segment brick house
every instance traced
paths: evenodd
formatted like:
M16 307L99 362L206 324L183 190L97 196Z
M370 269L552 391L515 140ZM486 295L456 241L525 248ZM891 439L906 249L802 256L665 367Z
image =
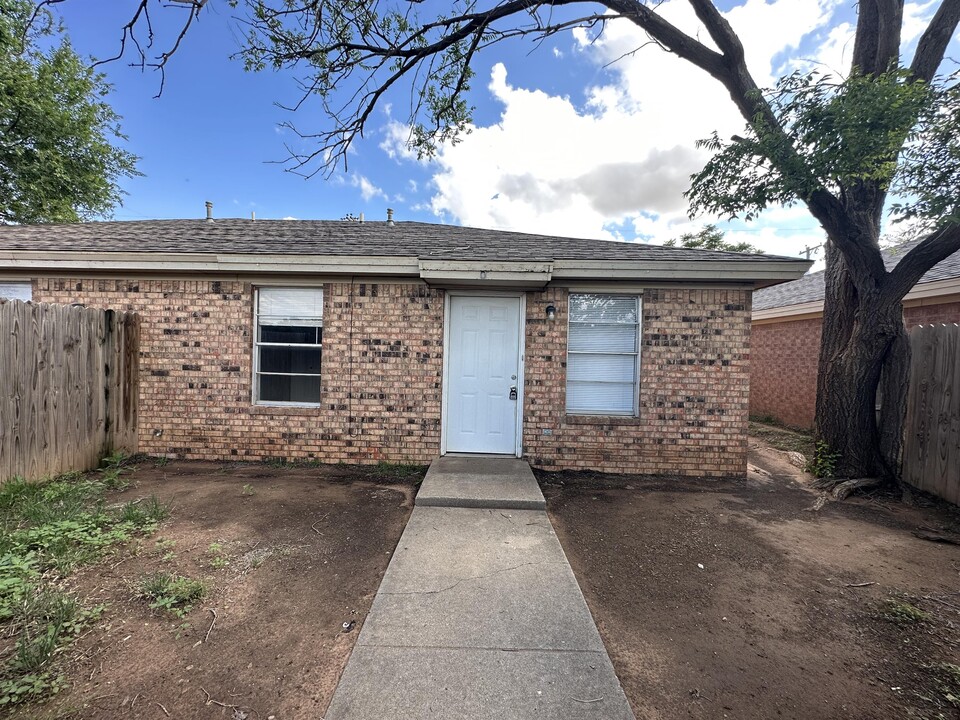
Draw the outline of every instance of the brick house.
M810 265L804 260L542 236L408 222L217 220L94 223L0 228L0 290L38 302L73 303L138 311L141 317L140 452L189 459L314 459L325 462L428 462L443 453L494 453L524 457L540 468L724 477L745 474L751 296L753 289L799 277Z
M754 296L752 326L752 382L750 400L750 415L771 417L782 423L799 428L813 428L824 293L824 272L816 272L797 280L760 290ZM949 257L930 270L904 299L904 321L908 327L924 324L960 323L960 251ZM917 243L913 242L883 250L883 258L888 271Z

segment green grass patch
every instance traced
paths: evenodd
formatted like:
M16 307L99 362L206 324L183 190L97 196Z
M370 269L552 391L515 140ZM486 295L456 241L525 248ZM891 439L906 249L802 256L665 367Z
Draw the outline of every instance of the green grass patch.
M950 663L939 663L932 668L937 681L938 685L946 701L955 708L960 709L960 666Z
M930 621L930 615L904 598L890 597L883 601L881 608L881 614L887 619L898 624L915 624Z
M205 585L202 581L182 576L165 573L158 573L145 577L140 584L140 595L150 601L150 608L169 611L180 617L185 616L192 608L194 603L205 596L207 590Z
M768 418L751 417L749 425L749 434L764 441L778 450L798 452L804 455L807 459L811 459L815 452L815 443L812 433L802 431L767 422Z
M12 639L13 652L0 659L0 707L41 698L57 690L61 684L55 662L59 653L99 611L84 608L76 598L60 589L61 582L75 567L98 559L111 547L153 530L169 514L169 508L153 497L115 506L107 506L106 493L128 485L121 477L130 459L116 454L106 459L103 470L89 474L71 473L37 483L13 478L0 486L0 634Z

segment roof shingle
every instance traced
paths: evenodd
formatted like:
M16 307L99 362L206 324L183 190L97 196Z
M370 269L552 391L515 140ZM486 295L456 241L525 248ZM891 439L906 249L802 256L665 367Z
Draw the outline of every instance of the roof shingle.
M402 256L441 260L508 260L533 262L566 259L577 260L692 261L717 260L750 262L797 259L779 256L746 254L667 247L643 243L570 238L415 222L398 222L392 225L381 221L270 220L219 219L215 220L165 220L98 222L58 225L0 226L0 250L57 252L224 253L284 255Z
M759 290L754 293L753 310L764 310L824 300L825 291L825 280L824 271L810 273L799 279ZM960 277L960 250L936 265L921 278L919 284ZM917 240L884 249L882 253L885 266L888 271L892 270L904 255L922 240Z

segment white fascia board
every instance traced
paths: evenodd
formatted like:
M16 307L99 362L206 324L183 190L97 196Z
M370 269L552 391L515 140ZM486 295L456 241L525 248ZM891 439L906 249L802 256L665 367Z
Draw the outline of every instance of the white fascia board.
M597 279L645 281L668 280L674 281L695 280L743 282L786 281L800 279L813 263L805 260L789 261L771 261L767 262L752 260L748 262L728 261L612 261L555 260L553 275L554 279Z
M823 299L809 302L771 308L754 310L752 314L753 321L787 318L815 313L823 313L824 304ZM946 280L936 281L916 285L904 298L904 304L913 301L934 298L941 296L960 294L960 278L951 278Z
M552 276L552 265L548 263L524 262L432 260L421 260L419 264L419 272L421 279L430 284L447 286L456 285L499 285L517 287L542 288L549 282Z
M0 252L0 266L7 270L83 270L125 272L195 272L236 274L241 273L318 273L416 276L419 270L416 257L390 256L270 255L252 254L158 253L114 253L13 251Z

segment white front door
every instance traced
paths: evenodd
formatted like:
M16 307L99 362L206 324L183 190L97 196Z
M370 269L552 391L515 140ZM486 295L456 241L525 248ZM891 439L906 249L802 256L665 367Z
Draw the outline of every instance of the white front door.
M520 353L521 305L519 297L468 296L452 295L450 299L450 324L448 338L448 368L446 394L446 451L453 452L516 454L517 442L520 382L519 357Z

